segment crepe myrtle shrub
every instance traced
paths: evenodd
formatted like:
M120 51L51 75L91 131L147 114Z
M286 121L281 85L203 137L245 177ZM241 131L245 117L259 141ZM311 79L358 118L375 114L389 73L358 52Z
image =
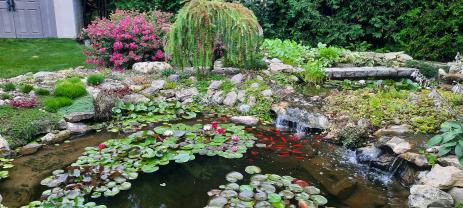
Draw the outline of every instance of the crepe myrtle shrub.
M225 63L237 67L246 68L253 63L258 56L258 49L261 42L263 32L253 12L242 5L238 3L230 3L219 0L215 1L201 0L192 0L186 4L178 13L175 21L167 37L166 52L172 58L172 62L179 68L191 66L198 68L212 68L215 60L219 58L223 57Z
M169 31L169 21L172 15L167 13L159 12L152 12L148 20L146 14L133 11L116 10L109 18L96 19L84 30L83 37L90 40L90 47L84 52L87 57L86 63L94 64L101 68L111 68L116 71L128 69L136 62L149 61L161 61L165 60L162 37Z

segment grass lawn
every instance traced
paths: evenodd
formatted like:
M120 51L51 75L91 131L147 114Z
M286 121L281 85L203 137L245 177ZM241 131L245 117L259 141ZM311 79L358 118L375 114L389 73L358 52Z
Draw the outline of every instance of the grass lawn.
M83 46L74 40L68 39L62 39L50 38L48 39L0 39L0 78L7 78L12 77L30 72L47 71L53 71L85 65L85 57L82 51Z

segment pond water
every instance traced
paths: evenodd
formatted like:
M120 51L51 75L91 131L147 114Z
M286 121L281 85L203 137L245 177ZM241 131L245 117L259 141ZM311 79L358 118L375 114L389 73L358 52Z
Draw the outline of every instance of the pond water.
M350 151L320 141L320 137L316 135L303 136L293 134L293 132L276 130L271 127L265 126L247 130L255 134L259 139L257 143L267 144L265 148L254 147L241 159L228 159L216 157L199 156L194 160L184 164L171 163L152 174L142 174L133 182L130 190L124 191L112 198L101 198L94 202L104 204L111 208L155 208L204 207L208 202L207 191L217 188L222 184L226 184L225 175L232 171L238 171L244 173L245 166L254 165L261 167L264 173L272 173L280 175L289 175L306 181L322 190L322 194L328 198L329 206L342 207L407 207L408 190L388 174L370 170L364 166L356 164ZM57 147L49 147L33 155L20 158L14 162L16 166L11 173L10 179L0 183L0 192L4 197L4 203L9 207L17 207L24 204L33 199L37 200L44 188L39 185L40 181L47 176L54 170L62 168L76 160L86 146L94 146L110 138L116 138L115 134L99 133L75 140Z

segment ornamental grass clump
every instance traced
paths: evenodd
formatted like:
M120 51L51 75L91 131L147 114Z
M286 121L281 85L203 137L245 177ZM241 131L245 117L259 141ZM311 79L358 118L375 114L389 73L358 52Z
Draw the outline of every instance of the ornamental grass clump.
M84 37L90 39L90 48L84 53L87 57L87 63L96 65L101 68L111 68L115 70L122 70L130 68L135 62L150 61L163 61L165 58L162 39L169 29L169 20L172 15L167 13L157 12L150 15L148 21L145 14L132 11L117 10L108 18L98 19L92 22L84 31Z
M223 56L224 62L231 66L246 68L253 63L259 57L257 50L261 42L263 32L253 12L238 3L231 3L220 1L194 0L186 4L179 12L176 17L176 21L172 27L167 39L166 51L176 66L181 68L189 66L200 68L212 68L214 60Z
M82 81L77 77L72 77L63 80L59 80L56 85L55 92L54 90L54 95L57 97L67 97L71 99L73 99L86 95L87 93L86 89Z

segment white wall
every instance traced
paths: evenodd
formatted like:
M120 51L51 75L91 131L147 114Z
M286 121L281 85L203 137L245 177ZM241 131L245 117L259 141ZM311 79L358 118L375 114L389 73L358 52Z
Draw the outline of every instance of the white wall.
M58 38L74 38L78 37L81 31L83 20L82 18L83 14L82 15L81 0L54 0L54 4L56 24L57 34Z

